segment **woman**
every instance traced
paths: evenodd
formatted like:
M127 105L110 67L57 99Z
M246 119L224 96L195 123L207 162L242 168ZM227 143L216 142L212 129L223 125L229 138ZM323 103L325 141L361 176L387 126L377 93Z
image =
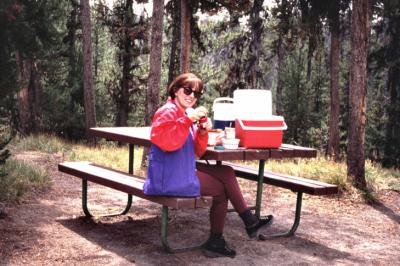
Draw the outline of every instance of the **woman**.
M207 147L209 123L205 126L195 126L196 122L207 116L207 110L203 107L198 107L193 112L192 108L203 93L203 83L198 77L191 73L185 73L177 77L168 87L169 99L165 105L158 109L153 118L151 133L151 140L152 144L149 155L149 166L147 178L144 187L145 195L160 195L190 197L205 195L213 197L213 203L210 212L210 236L206 243L202 246L203 252L206 256L213 257L223 256L234 257L237 253L228 246L223 237L223 231L229 200L245 224L245 228L250 238L255 238L259 228L272 223L272 214L259 220L249 209L244 199L232 168L227 166L207 165L200 166L196 169L196 156L201 158Z

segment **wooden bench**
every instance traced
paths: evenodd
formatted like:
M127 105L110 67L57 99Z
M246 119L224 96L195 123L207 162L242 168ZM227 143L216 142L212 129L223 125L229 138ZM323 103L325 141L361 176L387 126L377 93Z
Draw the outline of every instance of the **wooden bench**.
M142 177L105 167L88 162L63 162L58 165L58 170L82 179L82 207L84 212L87 217L91 217L93 216L88 209L87 204L87 183L88 181L102 185L128 194L128 202L126 208L120 213L111 215L125 214L129 211L132 201L132 195L145 199L158 204L162 205L161 240L162 244L166 251L171 253L200 247L198 246L173 249L170 246L167 239L168 217L168 208L177 209L209 208L212 203L212 197L185 198L161 196L149 196L144 194L143 187L145 179Z
M274 234L269 236L261 235L259 239L264 240L271 237L286 236L290 236L294 234L297 229L300 222L302 199L303 193L314 195L330 195L338 193L338 186L314 180L283 174L274 173L273 171L264 170L263 183L291 190L297 193L295 216L294 222L290 230L286 232ZM259 181L259 174L257 169L229 162L222 162L222 165L226 165L232 167L235 172L236 176L242 178L254 181ZM206 162L200 161L197 161L197 164L205 164ZM208 164L212 164L216 162L207 162Z

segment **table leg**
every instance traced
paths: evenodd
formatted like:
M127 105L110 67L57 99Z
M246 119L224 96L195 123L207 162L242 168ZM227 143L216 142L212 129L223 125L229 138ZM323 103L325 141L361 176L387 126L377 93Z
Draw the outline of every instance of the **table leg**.
M261 205L263 188L264 170L265 165L265 161L266 160L262 159L259 162L259 167L258 176L257 187L256 204L255 213L257 217L260 217Z
M259 240L265 240L277 237L286 237L294 235L299 225L300 221L301 212L302 204L302 192L298 192L297 195L296 207L295 214L295 218L292 226L288 231L284 232L277 233L269 235L260 234L259 236Z
M189 251L199 249L202 247L202 244L198 244L193 246L185 247L178 247L172 248L169 243L168 240L168 207L166 206L162 206L161 228L161 241L162 245L167 252L170 253L176 253Z
M129 174L133 174L134 170L134 146L133 144L129 144L129 159L128 172ZM121 212L121 214L125 214L128 213L132 205L132 195L130 194L128 194L127 204L125 209Z
M129 169L129 174L133 174L134 168L134 146L133 144L129 144L129 167L128 165Z
M88 182L86 178L82 178L82 208L84 213L86 217L93 217L94 215L89 211L88 204ZM98 217L109 217L127 214L130 209L132 204L132 195L130 194L128 194L128 198L127 203L125 208L122 212L109 214L105 215L98 215Z

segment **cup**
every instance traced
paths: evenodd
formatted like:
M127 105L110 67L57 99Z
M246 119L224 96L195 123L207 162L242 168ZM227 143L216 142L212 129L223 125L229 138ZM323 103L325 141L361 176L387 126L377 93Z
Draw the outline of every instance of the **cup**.
M225 138L228 139L235 139L236 135L235 134L235 128L231 127L225 127Z

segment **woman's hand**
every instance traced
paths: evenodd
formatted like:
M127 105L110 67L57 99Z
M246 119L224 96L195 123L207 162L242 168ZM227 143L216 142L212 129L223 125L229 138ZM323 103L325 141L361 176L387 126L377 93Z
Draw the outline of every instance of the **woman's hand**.
M207 109L205 107L201 106L195 109L191 108L187 108L186 111L188 118L195 122L199 121L202 117L207 117L208 113Z
M210 118L206 117L206 121L205 122L199 123L198 128L199 131L202 135L207 133L208 131L212 129L212 123Z
M212 127L211 119L207 117L208 113L207 109L202 106L200 106L195 109L190 108L186 109L186 111L188 118L192 120L195 124L195 122L199 122L198 127L199 133L202 135L207 133Z

